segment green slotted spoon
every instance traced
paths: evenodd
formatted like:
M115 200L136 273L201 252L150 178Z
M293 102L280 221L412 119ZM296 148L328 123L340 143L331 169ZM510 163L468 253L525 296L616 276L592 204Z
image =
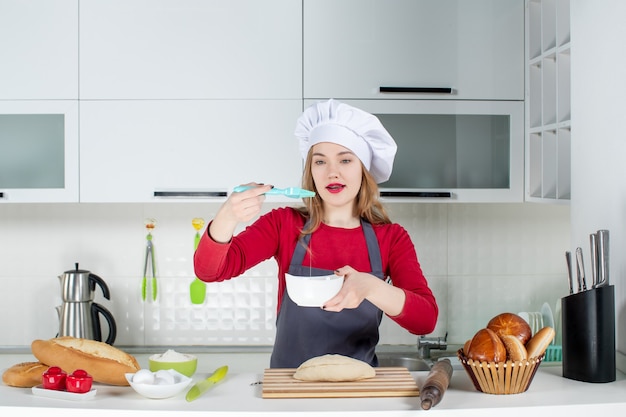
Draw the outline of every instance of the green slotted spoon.
M203 304L205 300L206 294L206 283L202 281L197 277L195 277L190 285L190 297L192 304ZM200 232L205 223L204 219L200 218L193 218L192 221L192 225L196 231L194 242L194 253L197 248L201 237Z

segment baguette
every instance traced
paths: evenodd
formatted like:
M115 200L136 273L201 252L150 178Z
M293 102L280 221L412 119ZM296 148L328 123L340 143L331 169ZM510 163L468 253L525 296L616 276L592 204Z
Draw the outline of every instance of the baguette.
M110 385L129 386L128 382L125 377L125 373L134 373L141 369L135 357L119 349L105 343L88 339L84 339L65 336L46 340L34 340L31 345L32 354L41 362L49 366L59 366L69 374L78 369L83 369L92 376L94 381Z
M42 384L42 375L48 368L48 366L40 362L24 362L13 365L4 372L2 378L4 384L15 387L28 388Z

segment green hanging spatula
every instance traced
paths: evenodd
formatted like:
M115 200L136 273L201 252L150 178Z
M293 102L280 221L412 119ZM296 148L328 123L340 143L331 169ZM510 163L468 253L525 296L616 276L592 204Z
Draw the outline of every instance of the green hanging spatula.
M190 297L192 304L203 304L205 300L206 294L206 283L202 281L197 277L195 277L190 285ZM197 248L201 237L200 232L205 223L204 219L200 218L193 218L192 221L192 225L196 231L194 242L194 252Z

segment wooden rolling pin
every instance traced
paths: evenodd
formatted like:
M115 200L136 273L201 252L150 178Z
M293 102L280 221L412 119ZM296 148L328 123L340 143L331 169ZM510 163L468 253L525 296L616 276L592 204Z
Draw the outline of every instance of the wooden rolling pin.
M441 400L445 392L449 385L453 370L451 363L449 359L444 359L436 362L432 367L420 392L421 404L422 409L427 410L437 405Z

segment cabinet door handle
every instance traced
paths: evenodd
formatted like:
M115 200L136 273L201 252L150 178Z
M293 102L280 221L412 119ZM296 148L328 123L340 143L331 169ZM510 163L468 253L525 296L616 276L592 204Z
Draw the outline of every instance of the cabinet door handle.
M380 92L401 93L429 93L448 94L452 94L452 88L448 87L398 87L382 86L378 88Z
M430 192L422 191L394 191L390 190L384 191L380 191L380 197L402 197L425 198L451 198L451 192L435 191Z
M154 197L165 198L204 198L227 197L227 192L225 191L154 191Z
M3 199L4 197L4 193L2 192L0 192L0 199Z

